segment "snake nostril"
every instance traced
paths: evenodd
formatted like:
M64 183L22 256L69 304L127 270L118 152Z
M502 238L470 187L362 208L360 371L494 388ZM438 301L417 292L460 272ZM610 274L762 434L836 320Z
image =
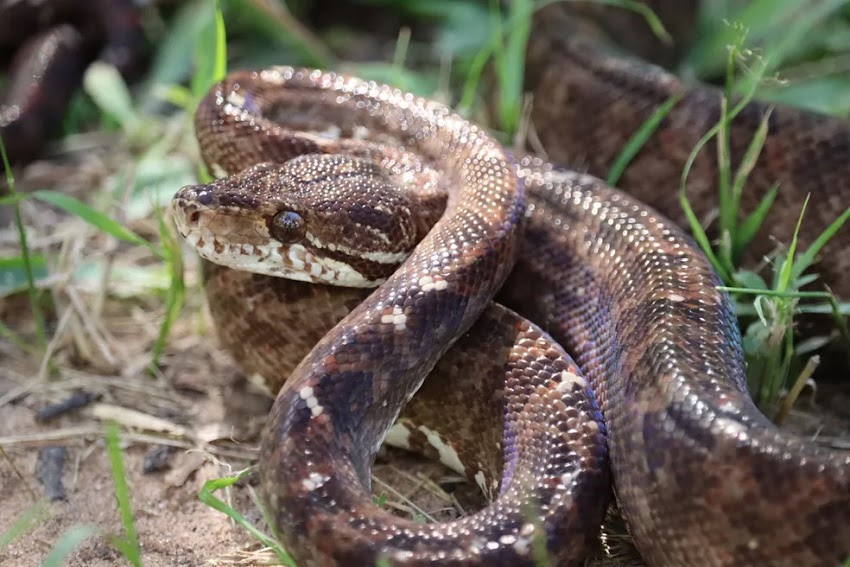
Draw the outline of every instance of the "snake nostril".
M191 223L197 223L200 217L200 212L196 210L196 211L191 212L188 218Z

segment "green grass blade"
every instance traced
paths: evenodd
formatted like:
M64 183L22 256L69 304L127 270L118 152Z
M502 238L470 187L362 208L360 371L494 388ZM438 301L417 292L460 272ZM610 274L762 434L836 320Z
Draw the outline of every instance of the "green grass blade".
M808 274L804 274L798 277L794 278L795 285L798 289L803 287L812 283L820 278L819 274L812 273Z
M224 25L219 6L217 0L213 0L208 4L204 4L204 12L197 17L205 19L205 24L198 35L195 48L195 69L190 82L190 88L196 100L199 101L216 81L222 66L222 59L226 59L225 47L220 44Z
M44 202L62 209L78 217L99 230L125 242L136 245L146 247L158 256L162 256L161 251L154 245L110 217L93 209L77 199L55 191L47 190L32 192L32 196Z
M760 66L751 76L753 80L747 83L747 91L735 106L699 139L690 153L681 174L679 192L680 202L695 238L715 268L726 283L731 282L734 268L730 263L728 258L719 258L712 249L710 241L692 209L687 196L687 180L696 158L708 142L724 128L724 123L730 123L745 107L753 97L766 68L766 60L762 60Z
M833 313L834 309L829 305L824 305L800 305L798 308L799 312L803 314L828 314ZM843 317L850 316L850 303L837 303L837 313Z
M164 101L184 110L192 110L194 103L194 96L189 89L181 85L172 85L168 86L157 86L153 91L153 95L160 100Z
M761 290L767 290L768 288L767 284L760 274L749 270L739 270L734 274L734 278L736 285L756 291Z
M731 205L731 173L729 127L728 103L729 99L724 96L721 100L720 105L721 118L718 122L717 145L718 173L718 193L719 225L721 234L734 234L737 209L733 209ZM728 266L731 266L729 258L724 258Z
M732 275L721 262L712 248L710 240L701 225L689 202L685 193L680 191L680 203L686 216L689 226L695 239L704 253L708 258L713 267L717 270L722 280L727 283L732 281Z
M504 49L502 32L504 27L501 18L499 3L491 0L488 13L492 30L489 42L479 49L470 65L462 88L460 101L457 106L457 111L464 116L468 116L473 107L479 84L485 68L491 57L495 58L497 69L501 67ZM510 29L510 22L507 28Z
M475 99L479 83L487 63L492 55L493 51L492 45L488 44L480 49L474 57L466 76L461 92L461 97L456 110L463 116L468 116L473 106Z
M27 199L29 195L25 194L21 194L16 193L0 197L0 206L15 205Z
M490 0L489 5L489 12L490 26L492 30L492 37L491 41L492 49L492 54L496 71L499 88L502 89L502 82L501 71L505 66L505 54L506 48L501 9L501 4L499 0ZM502 112L501 93L499 93L497 104L497 111L500 123L502 119Z
M195 57L194 48L199 33L206 27L209 14L209 0L188 0L174 6L174 11L165 23L165 27L152 56L145 81L145 90L149 92L164 86L183 82L192 68ZM144 110L153 109L156 102L152 96L143 97L139 101Z
M811 195L807 195L805 200L795 228L790 246L779 273L777 288L778 292L787 290L792 281L794 260L797 246L800 227Z
M41 500L25 510L18 519L14 521L10 527L0 535L0 551L13 541L49 517L49 510L46 502Z
M673 44L673 38L666 29L660 19L648 5L642 2L633 0L588 0L596 3L614 6L629 10L641 15L655 36L667 44ZM546 2L545 4L554 3L552 2Z
M166 294L165 309L165 315L152 349L150 370L153 371L158 364L165 347L171 328L179 316L185 300L185 288L184 271L182 251L179 240L175 237L161 210L157 209L157 217L160 237L165 261L168 267L169 277L169 287Z
M850 218L850 208L849 208L826 228L799 258L794 261L793 278L798 279L807 268L813 264L817 255L823 247Z
M499 81L499 109L500 123L502 130L510 136L514 134L518 126L522 110L524 71L526 45L530 33L533 5L530 0L515 0L509 4L509 18L510 26L507 31L501 56L497 61L497 73Z
M307 26L299 19L293 15L288 7L296 3L291 2L259 0L228 0L225 4L230 14L236 14L261 39L267 39L272 42L271 51L279 49L274 44L282 43L284 49L293 49L293 55L299 64L326 69L338 67L337 58L331 49Z
M404 78L405 63L409 48L411 36L410 28L406 27L402 27L399 31L393 56L392 68L395 79L394 84L400 88L407 88Z
M9 327L0 320L0 337L1 337L9 341L22 350L35 357L39 352L37 348L32 345L24 338L18 335Z
M83 84L86 93L90 96L102 113L114 119L127 134L134 131L141 122L136 112L127 84L114 66L104 63L96 62L91 64L85 74Z
M769 290L727 286L717 286L717 290L729 293L757 295L756 301L768 297L797 300L802 299L813 299L824 300L828 302L828 306L803 306L798 309L801 313L824 314L831 314L843 338L850 349L850 329L843 317L850 315L850 304L839 304L834 295L828 291L788 291L775 289ZM764 314L757 303L754 310L766 325Z
M653 113L629 139L616 158L610 169L606 182L614 188L631 161L643 147L660 125L663 120L683 97L683 93L675 93L657 108Z
M25 256L21 255L10 257L0 257L0 298L26 291L28 284L28 269L32 272L34 285L47 278L49 274L45 257L40 254Z
M493 21L494 32L489 43L479 49L470 65L462 87L460 101L456 108L461 115L468 116L472 108L480 80L487 63L491 57L497 58L497 69L502 69L504 78L500 78L500 88L503 80L508 84L509 93L506 98L505 108L517 108L517 121L521 111L522 69L525 45L530 31L529 22L534 12L547 6L564 0L542 0L533 3L526 0L521 2L512 3L510 14L506 21ZM578 0L597 2L633 11L642 16L653 33L665 43L672 43L672 37L651 8L638 1L628 0ZM515 55L506 55L504 33L508 34L508 50ZM500 120L505 119L500 110ZM497 3L490 5L498 7ZM492 15L495 8L491 8Z
M243 515L215 496L214 492L231 486L238 482L250 473L250 469L245 469L232 476L209 480L203 486L199 493L198 499L208 506L226 515L249 532L264 545L272 549L282 564L292 567L296 567L294 560L280 546L276 541L260 531L254 525L247 521Z
M738 294L747 294L768 297L775 297L787 299L818 299L829 300L831 293L824 291L788 291L773 289L760 289L744 287L726 286L716 286L716 290Z
M741 224L735 232L732 248L733 260L737 261L743 252L751 242L763 224L765 219L777 196L779 188L778 184L773 184L756 208Z
M831 314L846 344L847 352L850 352L850 329L845 318L845 314L842 310L834 295L830 293L829 301L831 310Z
M190 81L190 91L192 95L192 102L187 108L187 116L191 118L194 114L196 106L214 84L225 77L227 70L226 32L223 15L218 0L203 4L205 12L199 16L207 20L200 30L195 43L195 69ZM206 183L213 180L202 161L198 166L198 177L201 182ZM212 14L205 11L212 9Z
M42 567L61 567L66 565L66 560L73 551L85 541L93 536L97 535L100 531L96 526L90 525L78 525L72 527L61 536L53 548L45 558L42 563Z
M731 122L746 106L751 101L755 94L759 82L764 75L767 64L767 59L763 59L758 69L753 72L750 78L747 82L747 90L739 101L727 115L727 121ZM681 189L686 185L687 177L698 154L711 138L717 135L722 126L719 121L699 140L690 154L682 173L680 187Z
M749 2L709 2L712 8L719 8L722 14L713 20L726 24L703 30L696 35L694 46L688 51L686 64L700 76L710 76L722 71L727 46L734 43L737 30L725 22L737 22L749 28L753 43L759 45L781 45L780 49L774 48L773 54L777 56L776 65L795 52L805 43L815 25L831 15L840 20L839 14L833 14L847 4L845 0L819 0L815 2L802 2L798 0L753 0Z
M743 48L746 40L746 30L742 28L734 43L728 46L724 92L721 102L719 128L717 138L718 181L719 209L719 220L720 232L723 238L723 245L720 251L723 260L730 271L734 269L732 241L736 232L738 209L732 206L731 173L731 147L730 130L731 118L728 106L732 98L732 92L735 82L736 58Z
M122 543L117 546L122 553L135 567L142 567L141 556L133 514L129 491L120 443L120 435L118 426L114 423L106 423L105 430L106 445L114 486L114 492L117 502L124 532Z
M28 295L35 326L39 349L45 348L47 344L45 320L41 308L35 283L34 273L28 244L26 230L23 223L19 205L13 204L14 221L22 253L21 254L24 264L26 274ZM17 194L15 190L15 180L2 137L0 137L0 155L5 171L8 189L10 196L17 198Z
M771 72L790 56L799 51L808 40L807 39L818 24L846 7L848 0L818 0L820 1L807 3L807 9L799 10L799 2L795 1L797 8L788 20L789 25L778 28L773 39L771 51L772 65L767 69ZM775 0L770 0L770 3L775 3Z
M768 131L769 118L772 113L772 108L769 108L762 118L757 129L746 150L734 178L732 188L732 199L731 206L734 211L740 210L740 205L744 186L757 161L765 142Z
M215 0L215 59L212 80L213 83L220 81L227 75L227 59L226 30L223 16L219 1Z

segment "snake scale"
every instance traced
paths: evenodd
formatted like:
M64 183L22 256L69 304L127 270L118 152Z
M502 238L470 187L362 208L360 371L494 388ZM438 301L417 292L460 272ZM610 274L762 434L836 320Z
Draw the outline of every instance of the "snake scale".
M638 549L652 565L837 565L850 554L850 457L783 434L759 413L746 392L740 340L729 298L715 289L720 280L686 235L654 210L590 177L526 156L515 162L487 133L438 104L380 85L333 73L280 67L258 72L236 72L212 89L196 112L196 131L206 165L221 178L209 185L185 187L174 198L175 219L181 232L206 260L207 294L224 342L249 370L258 371L279 391L261 447L261 489L283 543L304 565L369 565L383 558L392 564L533 565L536 541L542 542L555 565L580 564L607 503L608 459L616 497ZM472 516L444 524L416 524L375 507L368 493L370 464L388 430L390 441L402 446L431 446L443 462L462 471L496 499ZM290 281L267 274L359 286L382 283L373 291ZM500 300L536 322L537 326L490 301L507 277ZM398 242L425 235L403 262ZM435 365L434 374L401 411ZM403 218L421 210L425 222ZM607 433L607 457L599 441Z

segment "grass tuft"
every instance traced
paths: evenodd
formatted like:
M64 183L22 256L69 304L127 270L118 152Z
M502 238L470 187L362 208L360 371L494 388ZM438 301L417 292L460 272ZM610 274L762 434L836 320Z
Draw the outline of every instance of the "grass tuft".
M271 537L260 531L241 514L226 503L214 495L216 491L229 488L250 474L253 469L245 469L233 475L208 481L203 485L198 497L206 505L226 515L247 531L263 545L271 549L282 565L287 565L291 567L297 567L293 558ZM265 510L260 506L269 526L273 525Z
M122 536L108 534L95 525L81 524L73 526L60 537L42 562L42 567L60 567L66 564L71 553L91 537L104 536L111 545L122 554L129 563L135 567L142 567L141 552L136 531L121 447L119 428L115 423L108 423L105 427L106 450L110 461L110 470L113 478L114 492L124 533ZM31 528L35 522L48 516L48 512L45 502L39 502L14 524L13 529L22 527ZM0 539L0 549L4 545Z
M850 338L842 310L830 292L801 292L800 288L816 278L804 274L824 245L850 217L850 208L831 224L801 256L797 257L797 238L808 201L804 203L792 240L786 253L775 259L771 288L758 274L740 269L739 263L746 249L762 226L779 190L777 184L769 189L749 216L741 220L740 204L747 180L761 152L768 133L770 110L765 113L736 170L731 169L729 129L732 121L754 97L767 71L773 67L774 55L757 58L742 81L736 81L736 66L754 54L744 46L748 30L740 25L729 26L738 35L727 51L725 92L721 102L721 118L699 141L690 154L682 173L680 185L680 201L694 237L725 283L721 288L735 297L739 315L745 317L750 310L742 307L742 297L753 296L752 307L757 318L749 324L743 334L749 386L756 403L766 412L775 407L783 393L797 353L794 336L794 319L799 311L798 304L801 299L825 301L841 334L850 348ZM687 197L687 178L698 154L711 139L716 137L717 144L719 213L718 218L719 240L714 246L697 218ZM743 87L745 93L730 110L729 105L734 93ZM787 409L775 414L780 421ZM804 373L809 373L810 365L804 364ZM792 384L800 384L800 376ZM781 48L770 53L781 52Z

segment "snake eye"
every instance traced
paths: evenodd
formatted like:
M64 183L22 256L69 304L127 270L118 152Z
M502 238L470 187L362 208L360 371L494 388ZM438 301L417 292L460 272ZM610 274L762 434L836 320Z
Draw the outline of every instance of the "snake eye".
M287 244L291 244L299 242L304 238L306 231L306 224L303 218L298 214L292 211L280 211L272 219L270 226L270 232L273 237L282 243Z

